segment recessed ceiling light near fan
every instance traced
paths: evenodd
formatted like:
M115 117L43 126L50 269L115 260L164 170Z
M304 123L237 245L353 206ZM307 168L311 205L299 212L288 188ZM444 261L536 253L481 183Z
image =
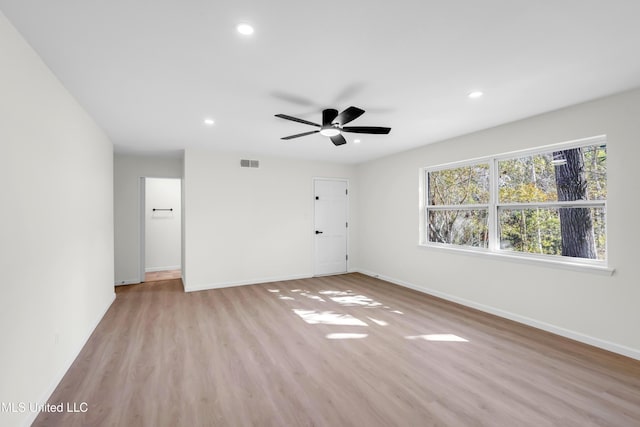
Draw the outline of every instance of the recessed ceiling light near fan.
M252 35L254 32L254 27L247 23L239 23L236 28L239 33L243 35L248 36Z
M391 128L385 127L357 126L343 126L359 117L366 111L356 107L352 106L339 113L337 109L325 109L322 113L322 125L295 117L283 114L275 114L276 117L305 124L320 128L320 129L288 136L280 139L287 140L292 139L317 133L330 138L334 145L338 146L346 144L346 140L341 133L346 132L372 134L389 134Z

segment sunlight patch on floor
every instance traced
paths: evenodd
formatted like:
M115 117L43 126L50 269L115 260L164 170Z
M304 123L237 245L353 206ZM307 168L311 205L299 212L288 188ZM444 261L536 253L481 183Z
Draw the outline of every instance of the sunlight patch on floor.
M348 296L338 296L330 297L333 301L346 306L358 306L375 307L382 306L382 304L374 300L363 295L350 295Z
M350 315L337 313L330 311L320 312L312 310L293 309L293 312L300 317L306 322L310 324L344 325L351 326L368 326L367 324L356 318Z
M388 324L388 322L380 320L375 319L370 317L366 317L370 320L376 324L380 326L387 326Z
M299 295L302 295L310 299L311 299L322 302L327 302L322 297L315 295L313 295L309 293L304 292Z
M411 340L416 340L420 339L429 341L452 342L470 342L466 339L453 334L429 334L427 335L406 336L405 338Z
M320 294L327 295L350 295L350 293L349 292L341 291L336 291L327 290L323 291L319 291L318 293Z
M326 335L326 338L331 339L359 339L364 338L368 336L368 334L354 333L331 333Z

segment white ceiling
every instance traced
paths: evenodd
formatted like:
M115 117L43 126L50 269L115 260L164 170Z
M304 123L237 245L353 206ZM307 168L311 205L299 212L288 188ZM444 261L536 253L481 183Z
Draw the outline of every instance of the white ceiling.
M395 0L330 0L311 2L297 0L0 0L0 8L70 91L106 131L120 152L174 152L191 146L259 155L286 156L352 163L359 162L640 86L640 0ZM341 110L353 104L368 111L350 125L392 126L390 135L347 135L348 145L336 147L319 134L283 142L278 138L315 129L309 126L273 117L279 112L319 123L322 108L331 107ZM242 20L256 27L253 37L240 36L234 29ZM472 90L483 90L486 96L472 101L465 96ZM204 117L214 117L216 126L203 126ZM363 140L359 145L351 142L358 136Z

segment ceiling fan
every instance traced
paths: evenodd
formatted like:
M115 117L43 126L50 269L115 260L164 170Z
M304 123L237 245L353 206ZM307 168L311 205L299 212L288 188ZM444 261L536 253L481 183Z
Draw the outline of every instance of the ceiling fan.
M384 127L358 126L343 126L361 116L366 111L353 106L351 106L340 113L334 109L325 109L322 113L322 125L298 118L283 114L276 114L275 116L280 118L305 124L320 128L320 129L284 137L280 139L287 140L317 133L330 138L334 145L338 146L346 144L346 140L342 134L344 132L375 134L388 134L392 128Z

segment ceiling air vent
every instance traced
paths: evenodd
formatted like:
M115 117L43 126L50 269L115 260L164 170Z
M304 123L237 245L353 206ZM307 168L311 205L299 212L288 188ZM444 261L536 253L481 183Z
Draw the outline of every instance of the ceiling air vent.
M259 168L259 161L257 160L241 159L240 162L240 166L246 168Z

